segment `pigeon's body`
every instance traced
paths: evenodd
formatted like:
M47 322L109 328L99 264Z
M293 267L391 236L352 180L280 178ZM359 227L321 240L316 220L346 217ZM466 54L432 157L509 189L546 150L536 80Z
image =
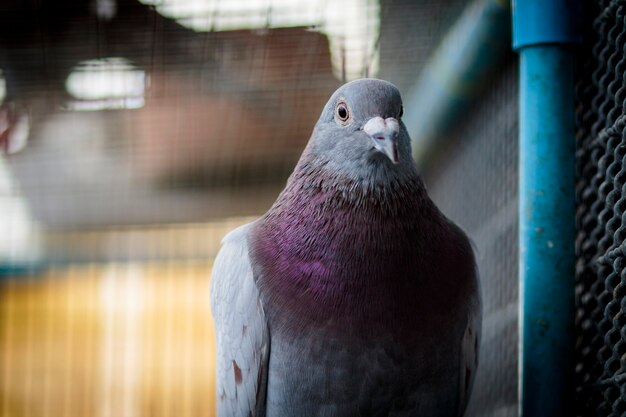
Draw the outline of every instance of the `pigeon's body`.
M371 152L372 143L359 149L360 143L340 150L341 136L324 114L333 112L337 100L349 100L339 92L331 98L309 144L281 196L264 217L230 234L215 264L212 295L218 339L218 408L220 417L246 416L460 416L465 407L476 367L480 319L480 302L473 254L465 234L443 216L428 197L411 159L406 133L402 125L397 147ZM395 87L381 81L365 80L371 94L389 94L391 98L354 114L354 120L344 126L362 127L379 109L396 105ZM367 94L351 94L352 99L368 100ZM359 129L351 131L358 139L366 140ZM312 139L320 135L334 140L319 141ZM381 125L395 128L392 119Z

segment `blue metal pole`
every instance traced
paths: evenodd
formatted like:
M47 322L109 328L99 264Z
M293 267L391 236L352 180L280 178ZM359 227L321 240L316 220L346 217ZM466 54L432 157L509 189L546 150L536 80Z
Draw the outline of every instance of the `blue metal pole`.
M519 0L514 2L514 46L520 54L520 118L519 122L520 156L520 268L520 415L526 417L564 417L572 415L574 362L574 299L575 179L574 64L572 45L580 41L577 31L576 14L580 9L580 3L570 0Z
M520 265L520 400L522 416L568 416L567 407L572 401L573 391L571 383L573 377L574 277L574 121L572 58L570 53L554 46L543 46L528 49L520 57Z

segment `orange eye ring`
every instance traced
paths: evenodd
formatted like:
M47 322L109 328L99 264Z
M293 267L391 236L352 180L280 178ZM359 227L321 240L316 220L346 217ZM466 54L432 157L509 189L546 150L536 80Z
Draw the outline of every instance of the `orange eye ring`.
M345 101L339 101L335 108L335 118L337 122L343 125L347 125L350 122L351 116L349 108Z

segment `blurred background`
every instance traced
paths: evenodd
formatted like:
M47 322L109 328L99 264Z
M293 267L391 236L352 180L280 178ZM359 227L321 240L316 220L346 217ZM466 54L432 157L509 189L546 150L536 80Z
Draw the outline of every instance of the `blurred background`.
M475 243L482 278L485 314L481 365L468 416L515 416L517 409L517 60L510 47L510 2L502 0L345 0L341 2L282 0L2 0L0 12L0 417L78 416L214 416L214 341L208 298L211 264L225 232L264 213L275 199L296 162L329 95L343 82L366 76L386 79L396 84L404 96L406 121L416 142L416 156L430 194L443 211L466 230ZM418 146L436 141L437 146Z

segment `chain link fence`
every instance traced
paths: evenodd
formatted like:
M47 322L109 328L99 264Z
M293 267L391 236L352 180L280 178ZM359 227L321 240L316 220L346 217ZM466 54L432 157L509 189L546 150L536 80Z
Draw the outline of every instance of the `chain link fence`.
M626 88L626 1L585 1L587 19L585 44L581 52L577 91L577 222L578 234L576 243L577 253L576 291L577 307L577 353L576 380L578 405L577 416L626 416L626 410L626 260L626 198L626 119L625 110Z

